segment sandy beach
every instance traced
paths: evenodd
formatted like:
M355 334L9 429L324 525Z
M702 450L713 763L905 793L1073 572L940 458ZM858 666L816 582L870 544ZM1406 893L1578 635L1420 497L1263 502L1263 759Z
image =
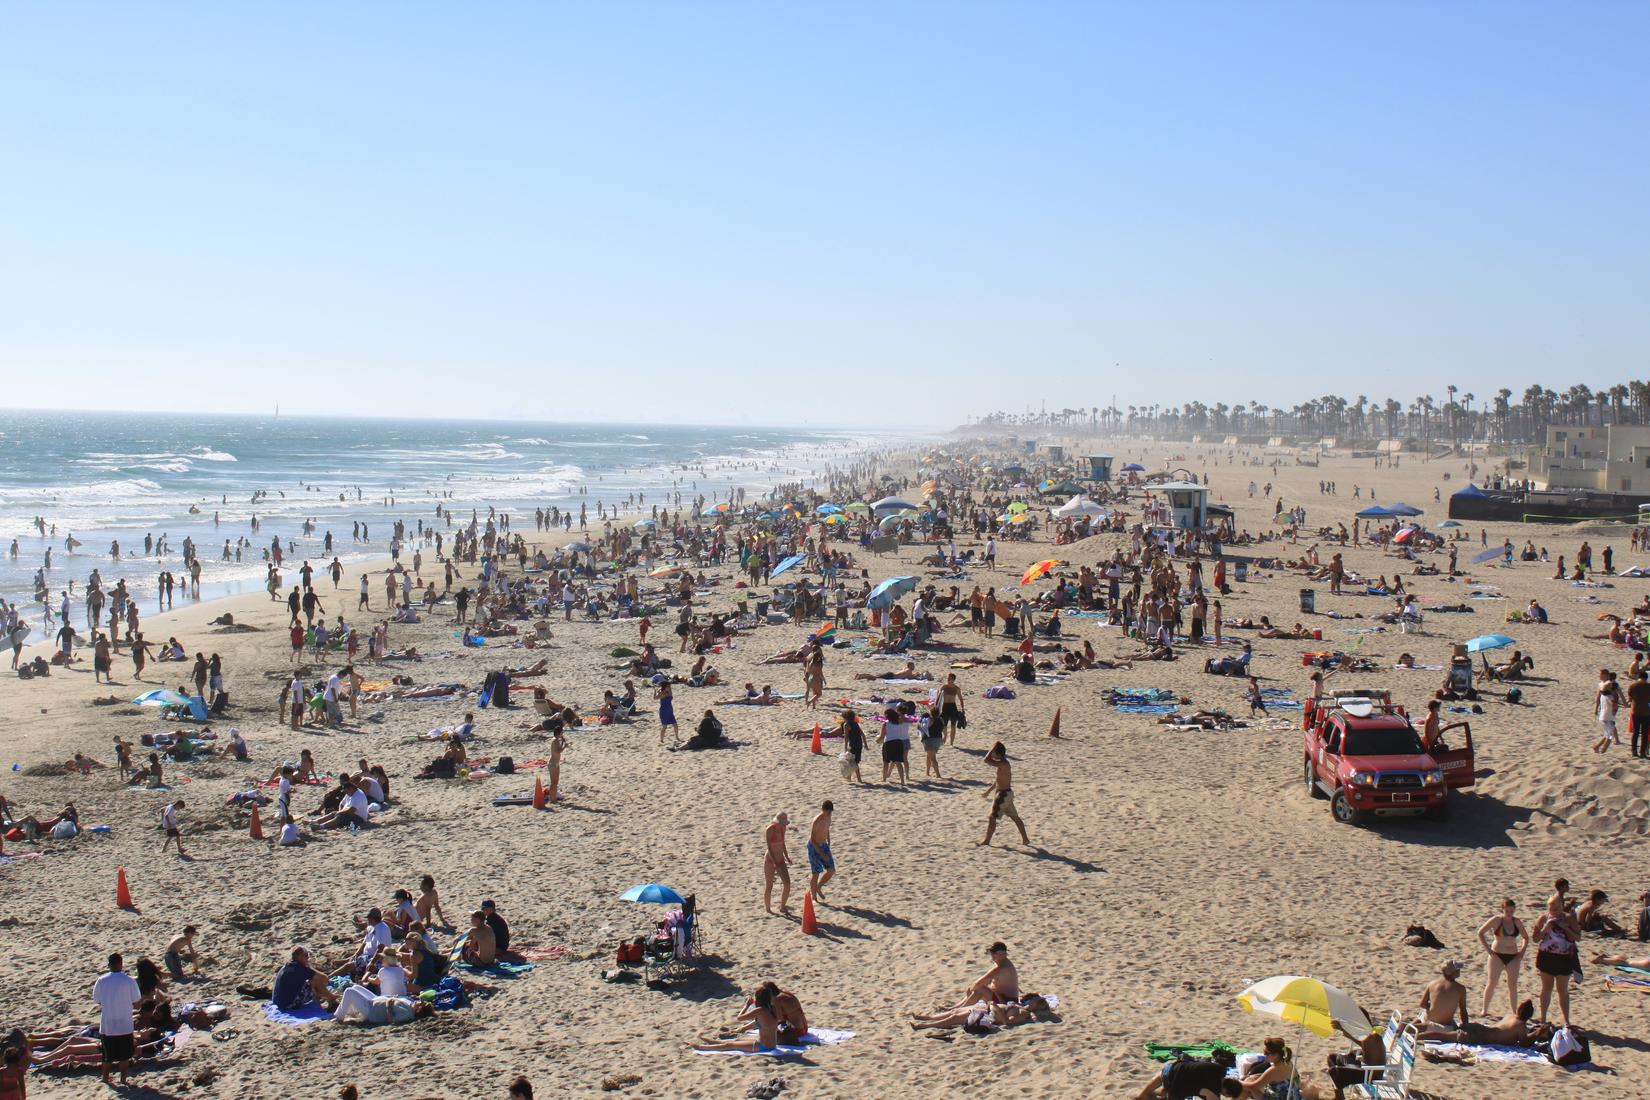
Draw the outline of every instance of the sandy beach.
M77 751L112 765L111 741L171 728L119 699L185 680L189 665L150 665L140 685L122 651L111 687L93 683L89 660L40 680L0 682L7 731L0 790L18 812L46 817L73 799L84 823L112 827L68 841L7 842L0 872L0 1024L31 1029L96 1018L90 990L109 951L156 959L184 924L196 924L206 980L173 989L174 1001L220 999L232 1009L233 1040L197 1035L173 1057L134 1073L143 1095L327 1098L352 1081L365 1097L500 1097L518 1073L547 1096L607 1095L728 1098L779 1075L787 1098L969 1095L1132 1096L1156 1069L1142 1043L1220 1040L1257 1050L1264 1035L1285 1035L1313 1078L1336 1044L1240 1010L1233 995L1269 974L1310 974L1345 988L1375 1017L1413 1008L1444 959L1461 959L1475 1016L1486 965L1474 932L1507 895L1532 924L1557 877L1611 894L1610 913L1631 929L1646 876L1650 765L1619 745L1595 755L1592 698L1601 666L1624 673L1632 654L1594 635L1650 593L1650 581L1607 577L1608 587L1576 589L1546 562L1466 566L1482 544L1474 522L1460 557L1470 578L1408 577L1410 565L1369 546L1344 548L1347 566L1367 576L1402 571L1424 605L1465 601L1472 581L1498 590L1463 614L1427 614L1421 636L1366 632L1390 598L1342 595L1292 572L1262 569L1224 598L1224 614L1320 628L1322 643L1225 633L1252 642L1261 685L1309 693L1303 650L1341 649L1371 659L1380 671L1341 675L1335 686L1383 687L1420 713L1443 673L1392 669L1400 652L1439 666L1466 637L1503 631L1537 662L1519 706L1489 689L1471 720L1479 780L1443 823L1416 817L1345 827L1303 789L1299 711L1243 729L1179 732L1104 704L1108 688L1160 688L1243 717L1245 681L1202 674L1203 659L1235 648L1185 649L1178 661L1078 672L1003 701L983 697L1010 666L960 668L969 725L938 757L944 778L901 786L845 783L830 740L822 756L789 732L832 723L836 708L715 706L734 749L667 753L649 701L630 722L571 730L555 808L493 807L495 795L531 793L536 772L426 783L412 778L440 749L416 736L477 714L471 755L524 761L548 755L530 706L479 710L473 696L366 704L342 729L289 730L275 708L291 664L286 609L260 593L144 617L144 635L222 656L233 705L214 730L239 729L251 746L251 764L217 759L172 767L170 792L124 788L111 768L80 777L55 768ZM352 918L430 874L457 928L484 898L495 899L519 946L546 950L521 977L484 979L471 1007L398 1027L272 1024L236 988L267 986L296 943L339 962L360 942ZM1239 529L1270 532L1276 499L1308 511L1299 541L1228 547L1236 557L1300 557L1320 525L1346 523L1370 500L1412 502L1435 528L1467 473L1460 459L1373 469L1371 460L1331 456L1318 465L1244 466L1247 451L1118 441L1118 458L1208 475L1212 500L1234 508ZM479 687L488 672L548 658L547 673L528 680L589 715L627 677L609 651L639 645L636 620L553 622L549 647L462 646L449 600L423 622L391 627L394 647L417 646L425 660L362 666L366 676ZM1437 1099L1642 1097L1650 1080L1649 998L1604 989L1603 968L1589 965L1572 1013L1591 1038L1596 1071L1572 1073L1549 1065L1417 1065L1415 1087ZM300 849L250 839L224 801L307 748L325 773L381 762L392 779L392 806L368 830L322 834ZM630 885L661 882L698 897L702 965L667 989L602 981L618 940L649 932L662 910L619 900ZM952 1001L986 966L991 941L1007 942L1025 990L1058 996L1058 1016L985 1036L916 1037L905 1015ZM693 1053L690 1042L729 1024L749 989L768 979L799 995L813 1026L854 1032L852 1039L785 1060ZM806 826L823 799L834 800L835 876L813 935L762 908L763 827L788 812L795 908L807 879ZM675 689L683 730L746 682L800 694L800 666L758 663L803 642L815 625L761 626L713 658L724 686ZM1052 555L1076 567L1105 559L1129 538L1112 532L1053 548L1044 529L1031 542L1000 541L997 568L938 583L1014 589L1025 566ZM1583 538L1628 567L1627 529L1489 524L1483 537L1572 557ZM992 772L983 755L994 740L1007 744L1029 847L1007 827L981 848ZM939 681L954 661L1012 653L1013 643L954 627L914 660ZM887 663L827 649L825 701L864 700ZM317 585L327 610L359 626L383 618L382 563L370 563L374 615L355 614L357 573ZM1113 659L1138 645L1096 617L1067 617L1067 641ZM30 1096L103 1096L95 1069L30 1074ZM917 545L880 557L856 549L855 576L930 575ZM711 569L699 610L729 611L740 598L736 563ZM179 796L189 861L162 851L157 812ZM655 642L685 672L667 616L654 616ZM1534 597L1550 612L1548 626L1505 622ZM1407 926L1435 931L1445 950L1404 946ZM124 867L137 911L115 907L116 866ZM1587 936L1581 955L1645 947ZM307 787L294 809L313 811L325 789ZM1315 588L1316 615L1299 613L1300 588ZM925 685L893 685L882 693L920 699Z

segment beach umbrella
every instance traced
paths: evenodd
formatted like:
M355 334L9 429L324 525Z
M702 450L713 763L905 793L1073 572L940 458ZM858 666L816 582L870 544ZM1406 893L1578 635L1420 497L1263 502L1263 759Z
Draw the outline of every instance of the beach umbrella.
M1351 996L1329 984L1313 978L1281 974L1256 982L1237 995L1237 1001L1248 1012L1297 1023L1315 1034L1327 1038L1335 1035L1335 1024L1339 1023L1346 1032L1359 1039L1368 1036L1374 1029L1367 1016Z
M1035 517L1028 512L1014 514L1009 518L1009 522L1017 525L1032 521Z
M895 530L902 521L904 517L900 515L890 515L882 519L879 523L879 529L886 531Z
M1121 467L1121 472L1144 472L1145 468L1142 464L1131 462Z
M1452 519L1450 519L1443 522L1438 525L1441 529L1451 528L1459 528L1463 525Z
M854 501L844 506L844 512L872 512L871 506L861 501Z
M1487 634L1470 639L1465 643L1465 647L1469 653L1473 653L1510 646L1516 644L1514 639L1504 635L1494 634Z
M1504 556L1505 552L1504 547L1496 547L1483 550L1471 559L1474 564L1482 563L1492 559Z
M633 886L621 895L621 900L632 902L656 904L685 904L685 899L676 891L667 885L655 883L647 883Z
M727 503L720 503L707 508L702 512L702 516L707 517L717 517L727 513L729 506Z
M191 704L189 698L169 689L151 689L134 698L131 702L136 705L162 707L187 707Z
M836 525L845 524L849 522L846 516L841 514L833 514L825 517L823 521L826 525Z
M881 609L889 607L903 595L914 590L919 582L919 577L903 575L889 578L879 583L872 591L867 600L867 607Z
M1412 540L1418 531L1417 527L1405 527L1396 533L1393 540L1395 544L1405 544Z
M1008 513L1017 513L1027 511L1029 507L1025 502L1017 501L1010 504L1007 508Z
M1045 559L1034 564L1025 571L1020 581L1022 586L1031 584L1059 564L1058 559Z
M842 508L834 503L826 503L818 507L815 511L821 515L832 515L842 513Z
M874 502L870 508L875 512L893 512L911 510L915 510L917 505L899 498L890 496Z
M639 528L657 527L657 521L650 518L645 518L636 522L632 527Z
M1410 517L1419 516L1424 514L1423 510L1403 502L1401 502L1388 506L1389 515L1401 517Z
M785 558L778 563L770 575L770 579L794 567L802 562L806 559L806 555L800 554L795 554Z
M564 546L563 549L576 553L587 553L592 549L592 545L584 541L575 541Z
M1360 518L1389 518L1396 514L1389 509L1378 505L1374 505L1356 513L1356 516Z
M648 576L653 577L660 577L680 572L682 567L677 565L667 565L655 569L649 572Z

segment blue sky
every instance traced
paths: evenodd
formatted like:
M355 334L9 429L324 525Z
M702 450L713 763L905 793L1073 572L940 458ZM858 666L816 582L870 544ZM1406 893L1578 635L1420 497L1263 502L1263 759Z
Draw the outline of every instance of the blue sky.
M1329 392L1394 396L1641 378L1650 359L1650 4L1409 3L251 4L4 4L0 74L0 405L45 406L480 415L589 420L948 425L992 408L1248 400L1285 405Z

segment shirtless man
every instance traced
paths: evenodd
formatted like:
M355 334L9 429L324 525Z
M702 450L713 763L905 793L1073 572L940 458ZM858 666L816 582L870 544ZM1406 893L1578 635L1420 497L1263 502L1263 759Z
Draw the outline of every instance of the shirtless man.
M470 918L471 926L462 951L463 960L475 966L485 967L495 962L497 957L497 942L496 935L488 923L484 912L479 910L473 911Z
M830 829L834 810L833 803L828 800L822 803L821 810L811 821L807 852L811 870L809 886L810 893L817 902L824 903L823 888L834 875L834 860L830 848Z
M1481 1045L1529 1046L1541 1038L1542 1032L1550 1028L1533 1020L1535 1006L1529 998L1518 1004L1516 1012L1505 1016L1493 1025L1464 1021L1460 1028L1453 1028L1447 1024L1424 1022L1419 1033L1421 1039L1434 1039Z
M1019 1001L1020 996L1019 979L1016 965L1008 958L1008 949L1004 943L996 941L986 949L991 962L990 968L970 985L956 1003L944 1011L957 1011L981 1002L1003 1003ZM924 1019L929 1018L922 1014L913 1014L913 1018Z
M1000 818L1006 816L1017 825L1023 844L1029 845L1029 839L1023 822L1017 814L1012 787L1012 770L1003 744L997 741L985 758L985 763L996 770L993 782L981 797L995 797L989 817L985 836L978 846L989 845Z
M786 832L789 824L788 815L781 812L766 826L764 836L765 853L764 858L765 887L764 892L764 905L769 914L773 913L771 902L771 892L776 877L783 883L780 912L789 914L788 899L791 886L788 868L790 861L786 847Z
M1458 981L1462 968L1462 963L1450 959L1440 966L1440 977L1431 982L1424 991L1420 1003L1423 1013L1420 1022L1424 1025L1433 1025L1453 1029L1455 1021L1459 1019L1461 1027L1465 1028L1469 1022L1466 987Z

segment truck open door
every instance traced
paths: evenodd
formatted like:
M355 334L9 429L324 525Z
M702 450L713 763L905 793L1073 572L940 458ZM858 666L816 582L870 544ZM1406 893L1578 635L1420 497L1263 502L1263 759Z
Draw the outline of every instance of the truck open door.
M1461 722L1445 728L1441 735L1440 744L1431 750L1430 754L1438 763L1443 772L1446 785L1451 788L1462 788L1475 786L1475 764L1473 740L1469 723Z

